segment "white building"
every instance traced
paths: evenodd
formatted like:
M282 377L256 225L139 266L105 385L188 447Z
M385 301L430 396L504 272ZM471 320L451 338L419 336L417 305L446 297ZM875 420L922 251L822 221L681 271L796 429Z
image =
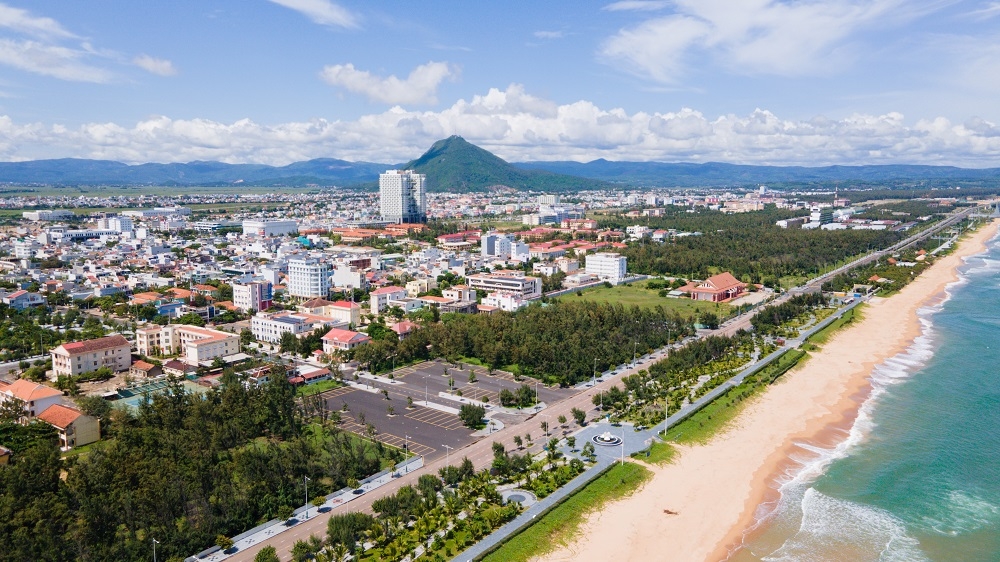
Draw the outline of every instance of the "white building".
M333 269L332 283L333 287L339 288L360 289L366 289L368 284L364 269L348 265L340 265Z
M23 218L34 221L52 221L72 218L74 215L73 211L57 209L58 210L48 210L26 211L22 213Z
M53 370L53 379L63 376L74 376L95 371L102 367L108 367L114 372L118 372L128 370L131 364L130 344L120 333L96 339L61 344L50 351Z
M331 285L331 265L313 258L288 260L288 292L290 296L303 298L328 297Z
M482 305L495 307L508 312L513 312L528 305L528 301L521 295L516 293L504 292L493 292L484 297L481 303Z
M138 352L143 355L169 355L178 354L180 360L190 365L198 365L202 362L238 353L240 349L239 335L208 328L178 324L169 324L164 326L150 326L136 330L136 340Z
M97 228L100 230L108 230L120 233L131 233L134 229L134 225L132 219L126 216L114 216L110 217L102 218L97 221Z
M293 234L298 232L298 223L293 220L274 221L260 220L243 220L242 225L244 235L265 236L277 236L289 234Z
M380 197L380 210L382 218L388 221L398 223L417 223L426 221L426 175L405 170L388 170L379 177Z
M233 283L233 302L236 307L245 312L256 312L270 308L273 296L273 287L271 283L267 281L257 281L259 282L239 283Z
M468 275L467 282L472 289L481 290L487 293L497 291L521 294L525 299L539 298L542 293L542 278L527 276L521 271L498 271L491 273Z
M406 289L402 287L389 286L377 289L369 293L370 299L370 309L372 314L377 315L390 306L388 302L396 300L401 300L407 297Z
M280 342L282 335L287 332L299 336L310 333L317 328L328 327L347 327L348 323L334 318L299 312L282 311L269 313L260 312L251 318L251 330L255 338L259 341L274 343Z
M585 273L597 276L597 277L602 280L617 284L626 278L627 274L627 258L618 254L612 253L602 252L587 255L586 260Z

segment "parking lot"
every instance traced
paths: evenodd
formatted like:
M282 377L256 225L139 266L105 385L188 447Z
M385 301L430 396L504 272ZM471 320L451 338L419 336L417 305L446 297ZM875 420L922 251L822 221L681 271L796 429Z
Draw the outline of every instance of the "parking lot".
M401 448L406 444L411 452L424 456L427 461L446 455L447 447L458 449L475 441L471 430L464 426L456 413L422 405L426 399L433 405L457 410L462 405L457 394L498 406L500 390L504 388L514 391L524 383L535 390L534 381L530 378L517 383L509 372L496 372L488 376L485 367L471 366L477 382L469 382L470 367L463 364L460 368L439 360L396 369L392 383L369 380L360 376L355 382L364 387L343 387L321 393L329 409L339 411L343 421L341 428L364 436L368 424L374 425L379 441ZM573 394L573 389L548 388L538 383L537 390L539 400L551 404ZM504 418L506 424L515 422L512 415ZM438 393L446 393L453 398L442 397ZM454 392L449 392L452 380L454 384ZM353 372L346 378L353 379ZM410 408L408 398L413 400Z

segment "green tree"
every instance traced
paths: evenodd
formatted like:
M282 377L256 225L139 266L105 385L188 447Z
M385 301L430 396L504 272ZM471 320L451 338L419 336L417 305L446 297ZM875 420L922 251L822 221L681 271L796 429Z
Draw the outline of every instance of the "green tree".
M459 416L465 426L471 429L478 429L483 427L483 420L486 412L484 407L477 405L469 404L465 404L460 407Z
M283 353L296 353L299 348L299 339L291 332L284 332L280 339L280 351Z
M586 414L584 411L574 407L571 411L572 416L577 424L582 427L585 423L586 418Z
M215 544L223 551L227 551L232 548L234 544L232 539L222 534L216 536Z
M258 552L254 558L254 562L281 562L277 554L275 547L269 545L264 547Z

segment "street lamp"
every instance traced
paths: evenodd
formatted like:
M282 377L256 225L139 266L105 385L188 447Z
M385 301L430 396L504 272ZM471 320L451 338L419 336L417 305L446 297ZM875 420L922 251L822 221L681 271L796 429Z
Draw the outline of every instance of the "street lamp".
M624 426L622 428L622 433L621 454L621 464L623 467L624 461L624 439L625 435Z
M308 476L304 476L305 490L305 510L303 518L308 519L309 502L308 497L308 483L310 480Z
M156 545L160 542L155 539L150 539L152 540L153 550L153 562L156 562L157 559L156 554Z
M451 466L450 463L450 451L453 447L444 444L444 448L446 448L446 464L449 468Z
M408 447L408 441L409 437L404 432L404 452L407 457L409 452ZM403 461L407 461L404 465L404 472L408 474L408 468L409 464L405 456Z

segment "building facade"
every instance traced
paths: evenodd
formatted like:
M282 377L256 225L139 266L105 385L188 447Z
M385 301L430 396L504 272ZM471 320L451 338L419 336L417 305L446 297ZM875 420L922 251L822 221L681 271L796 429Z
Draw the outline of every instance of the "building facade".
M290 296L301 298L326 298L330 292L332 270L329 263L322 262L314 258L288 260L288 292Z
M136 330L137 346L140 355L179 355L180 360L190 365L197 365L205 361L210 361L218 357L224 357L238 353L240 349L239 335L197 326L172 324L164 326L151 326Z
M62 344L51 350L50 355L52 359L53 381L60 376L74 376L95 371L102 367L108 367L115 372L128 370L131 363L131 345L120 333L96 339Z
M266 281L257 281L248 283L235 283L232 285L233 293L233 304L242 311L250 313L258 312L262 310L266 310L271 307L273 296L273 287L271 283Z
M291 333L297 337L306 334L323 327L340 326L346 327L349 323L330 317L298 312L281 311L272 313L259 313L251 319L251 330L256 340L272 343L279 343L284 333Z
M266 236L277 236L289 234L293 234L298 232L298 223L293 220L276 221L258 220L244 220L242 223L243 235Z
M426 222L426 176L406 170L388 170L379 177L380 197L380 210L382 218L387 221L395 223L419 223Z
M605 252L586 255L585 270L587 274L594 275L603 281L607 281L613 284L617 284L624 280L627 276L627 258L618 254Z
M516 293L521 295L526 299L533 299L541 297L542 291L542 283L541 278L529 276L520 271L497 271L499 272L469 275L466 282L470 288L488 293L497 291L502 292Z

